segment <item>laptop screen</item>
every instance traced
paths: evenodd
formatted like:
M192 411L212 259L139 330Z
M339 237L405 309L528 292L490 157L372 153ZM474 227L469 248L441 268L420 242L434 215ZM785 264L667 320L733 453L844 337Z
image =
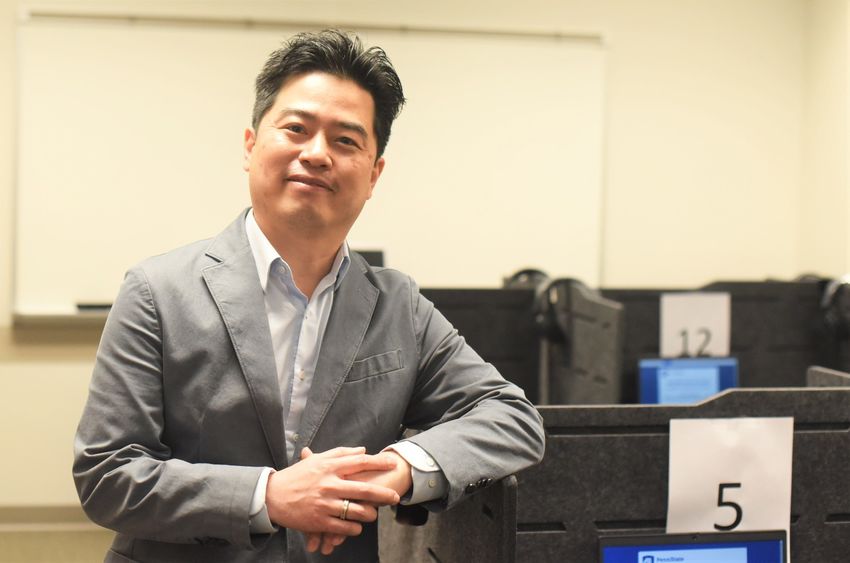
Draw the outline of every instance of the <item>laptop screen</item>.
M725 389L738 386L738 364L736 358L686 358L682 359L648 359L640 360L639 369L640 402L644 404L688 404L701 401Z
M666 534L639 536L618 536L599 538L599 563L785 563L785 531L770 531L768 532L740 532L685 534Z

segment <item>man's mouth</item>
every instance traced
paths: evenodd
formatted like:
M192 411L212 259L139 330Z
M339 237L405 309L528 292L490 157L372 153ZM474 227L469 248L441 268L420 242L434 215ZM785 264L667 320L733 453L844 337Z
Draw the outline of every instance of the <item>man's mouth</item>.
M288 177L287 176L287 181L294 182L316 187L322 188L329 191L333 191L329 183L321 179L305 175L293 175Z

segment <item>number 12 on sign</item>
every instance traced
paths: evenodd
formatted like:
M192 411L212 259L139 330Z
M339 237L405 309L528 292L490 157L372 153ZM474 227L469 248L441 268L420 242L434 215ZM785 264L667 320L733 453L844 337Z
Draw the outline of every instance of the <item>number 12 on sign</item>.
M679 333L681 338L682 346L681 357L695 357L708 356L709 347L711 343L712 332L709 328L701 327L691 331L687 329L682 329ZM691 346L690 342L694 342L694 350ZM695 333L695 338L691 336L691 332Z

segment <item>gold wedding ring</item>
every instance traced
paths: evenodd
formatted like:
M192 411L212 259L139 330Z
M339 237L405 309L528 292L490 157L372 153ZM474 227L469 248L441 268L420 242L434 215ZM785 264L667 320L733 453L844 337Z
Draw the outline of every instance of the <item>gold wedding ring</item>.
M347 518L347 513L349 508L350 502L350 500L344 498L342 508L339 518L342 520L346 520Z

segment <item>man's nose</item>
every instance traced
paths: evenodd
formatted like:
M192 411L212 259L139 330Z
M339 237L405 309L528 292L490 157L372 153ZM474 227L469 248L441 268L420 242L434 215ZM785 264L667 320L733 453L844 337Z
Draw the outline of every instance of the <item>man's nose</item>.
M323 134L317 133L310 138L302 147L300 158L301 162L314 167L329 167L331 162L329 151L329 145L326 138Z

